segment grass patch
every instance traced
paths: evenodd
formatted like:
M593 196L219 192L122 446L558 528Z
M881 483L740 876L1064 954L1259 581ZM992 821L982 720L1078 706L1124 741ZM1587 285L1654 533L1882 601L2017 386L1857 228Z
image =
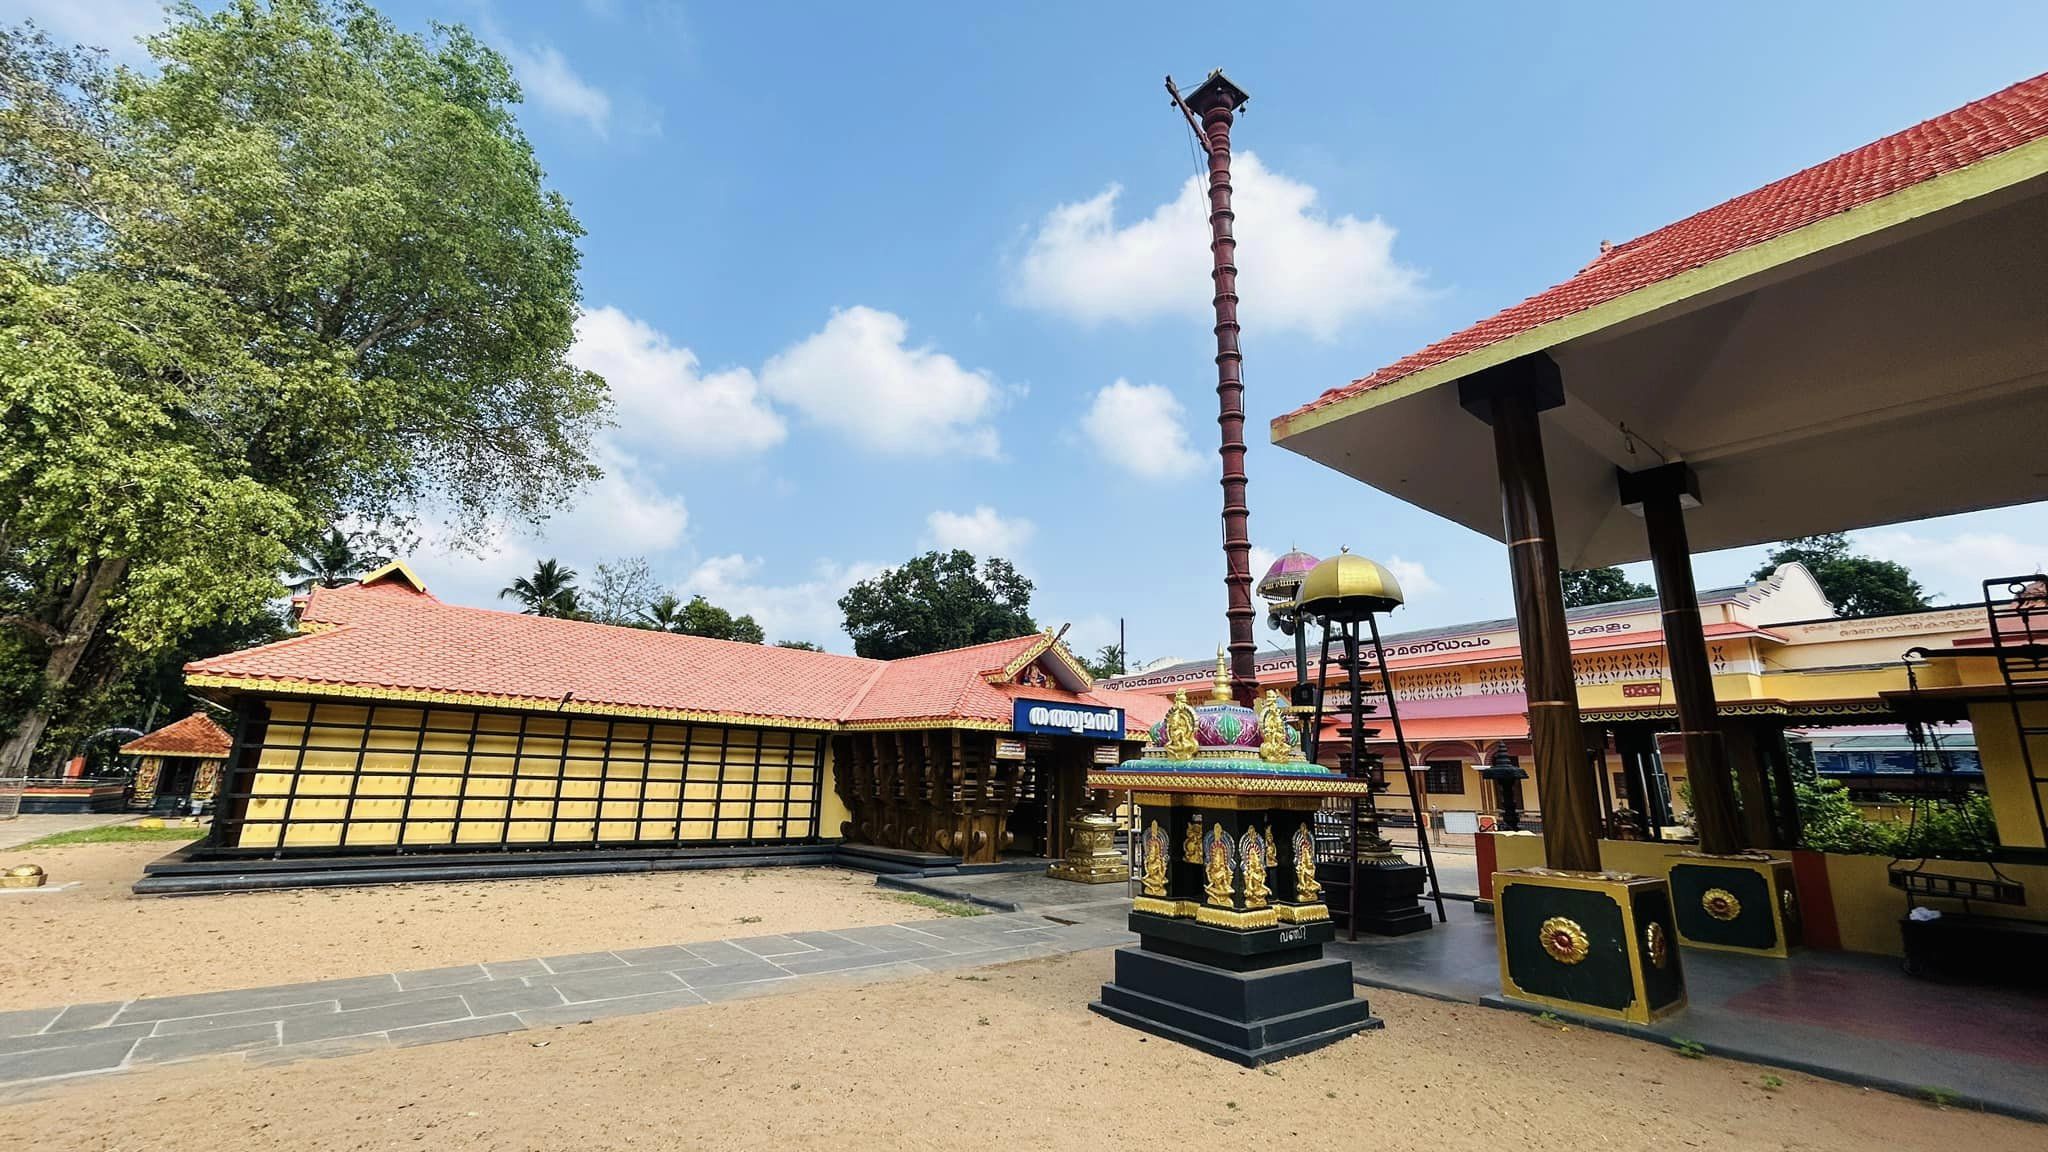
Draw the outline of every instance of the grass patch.
M1945 1109L1955 1106L1959 1100L1956 1093L1943 1087L1927 1086L1920 1089L1920 1093L1923 1101L1935 1107Z
M887 894L889 899L940 913L947 916L970 917L986 915L990 910L980 906L953 901L923 893L909 892L893 892Z
M1702 1059L1707 1053L1706 1046L1696 1041L1684 1038L1674 1037L1673 1042L1675 1054L1682 1058L1691 1059Z
M207 833L208 827L141 828L130 825L113 825L58 833L21 845L23 849L81 844L187 841L199 838Z

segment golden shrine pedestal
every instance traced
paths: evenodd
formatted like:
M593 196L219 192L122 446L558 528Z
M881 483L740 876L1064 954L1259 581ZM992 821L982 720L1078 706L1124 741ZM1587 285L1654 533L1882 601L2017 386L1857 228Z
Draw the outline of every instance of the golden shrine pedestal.
M1089 1008L1109 1018L1247 1066L1256 1066L1322 1046L1382 1024L1354 992L1349 961L1324 958L1321 947L1334 936L1315 869L1313 820L1324 796L1366 792L1371 786L1304 761L1271 693L1253 710L1220 700L1196 712L1180 697L1139 760L1088 774L1088 787L1130 792L1140 815L1140 889L1128 921L1141 943L1118 950L1114 977Z

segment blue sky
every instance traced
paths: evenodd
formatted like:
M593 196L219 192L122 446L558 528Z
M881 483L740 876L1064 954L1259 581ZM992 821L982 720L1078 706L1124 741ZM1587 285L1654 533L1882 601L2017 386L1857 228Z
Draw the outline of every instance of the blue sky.
M834 602L849 581L935 545L1008 555L1036 582L1040 623L1071 622L1077 648L1111 642L1122 617L1134 657L1200 656L1224 637L1205 232L1190 189L1196 152L1160 86L1222 65L1254 98L1236 131L1252 538L1261 551L1352 549L1395 563L1411 593L1397 630L1511 613L1501 546L1264 443L1268 418L1572 274L1609 238L1618 242L2038 72L2048 6L1852 4L1374 6L1370 5L722 5L632 0L388 0L383 9L408 29L436 20L466 22L511 56L529 95L521 118L550 176L586 225L581 359L613 381L621 418L601 447L609 476L539 531L510 530L480 557L425 546L415 565L443 597L480 604L543 555L587 571L601 558L644 554L664 582L760 617L771 636L848 649ZM1939 594L1965 600L1978 577L2048 562L2048 506L2038 505L1859 533L1866 549L1907 562ZM59 32L117 46L156 20L151 0L5 0L0 11L36 16ZM1703 587L1745 577L1761 548L1698 557Z

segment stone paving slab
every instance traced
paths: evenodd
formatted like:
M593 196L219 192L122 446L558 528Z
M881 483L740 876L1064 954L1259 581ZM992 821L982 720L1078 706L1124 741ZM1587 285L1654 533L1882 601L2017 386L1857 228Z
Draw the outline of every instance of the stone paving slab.
M1066 910L1055 921L1036 911L690 943L437 968L261 988L0 1012L0 1099L24 1085L70 1077L150 1067L182 1060L225 1057L264 1066L439 1042L856 983L906 978L1117 945L1131 941L1118 914L1114 924Z

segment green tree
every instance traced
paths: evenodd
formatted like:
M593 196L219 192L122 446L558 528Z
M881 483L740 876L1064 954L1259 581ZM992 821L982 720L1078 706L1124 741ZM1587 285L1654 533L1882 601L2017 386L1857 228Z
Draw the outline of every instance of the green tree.
M775 647L817 652L826 651L822 646L813 642L801 640L784 640L775 642Z
M664 629L676 633L759 645L765 642L765 632L751 615L734 616L726 610L711 604L703 595L698 595L668 614L673 622ZM674 598L666 597L672 604Z
M1570 608L1609 603L1656 595L1655 587L1629 579L1620 567L1609 567L1561 572L1565 607Z
M588 594L588 618L601 623L623 626L647 627L647 612L661 590L645 558L636 556L598 562Z
M683 617L683 602L671 593L663 593L649 603L642 615L643 625L654 630L669 632L679 632Z
M958 550L928 552L853 586L838 602L845 615L845 630L854 640L856 654L866 657L892 659L1008 638L1038 631L1029 609L1033 585L1006 560L994 557L979 565L971 553Z
M287 573L287 586L301 593L315 586L328 588L339 587L390 561L391 557L383 553L360 532L345 533L338 527L330 527L326 532L295 552L293 568Z
M552 557L538 562L532 575L515 578L510 584L499 590L499 599L512 598L522 605L521 613L536 616L573 619L580 617L579 596L575 583L577 571L560 565Z
M213 622L252 619L279 593L292 548L341 520L402 524L430 498L458 539L478 539L506 516L535 520L595 474L587 442L606 414L604 382L567 362L577 310L578 224L544 177L513 116L520 93L504 60L458 26L407 36L359 0L232 0L211 14L185 2L151 44L151 73L110 72L97 54L59 47L31 28L0 28L0 587L0 628L36 678L0 744L0 775L25 771L55 712L73 704L80 667L115 667L151 657Z
M1080 661L1094 679L1103 679L1124 674L1126 670L1126 654L1118 644L1103 645L1092 660L1083 657Z
M1799 562L1812 574L1839 617L1852 618L1911 612L1931 607L1924 590L1903 564L1853 554L1846 533L1832 533L1793 539L1777 545L1751 579L1765 579L1781 564Z

